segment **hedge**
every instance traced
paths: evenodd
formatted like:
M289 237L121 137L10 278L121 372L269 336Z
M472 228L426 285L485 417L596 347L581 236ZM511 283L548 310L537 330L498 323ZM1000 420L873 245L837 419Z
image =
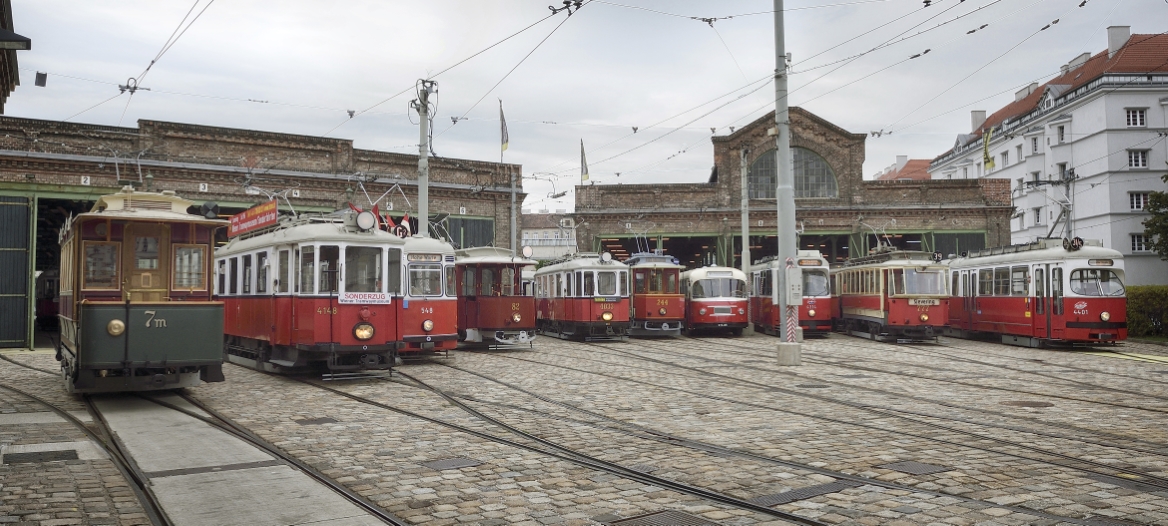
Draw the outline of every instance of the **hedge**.
M1165 327L1165 322L1168 322L1168 286L1162 285L1147 285L1145 286L1130 286L1126 288L1127 300L1127 319L1129 336L1162 336L1168 334Z

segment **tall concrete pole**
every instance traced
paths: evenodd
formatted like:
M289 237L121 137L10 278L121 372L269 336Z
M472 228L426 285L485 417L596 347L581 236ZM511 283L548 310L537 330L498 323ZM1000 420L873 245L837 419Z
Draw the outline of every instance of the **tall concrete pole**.
M419 230L417 234L423 237L429 237L428 228L428 193L429 173L428 156L430 148L429 141L429 123L428 98L435 86L434 81L422 80L419 95L419 99L413 102L414 108L418 111L420 123L420 135L418 168Z
M791 160L787 80L788 76L785 45L783 0L774 0L776 66L774 79L776 100L775 121L776 125L777 211L778 256L780 268L785 268L796 256L796 234L793 166ZM797 307L793 309L787 293L791 286L785 272L778 272L778 303L782 308L782 319L786 328L784 337L778 348L780 365L798 365L800 349L795 340L793 327L797 324Z
M746 276L748 294L753 285L750 269L751 262L750 247L748 168L748 151L744 146L740 151L740 175L741 197L740 206L742 247L741 252L741 269ZM753 324L749 322L743 334L753 334ZM754 313L750 312L751 302L747 301L748 319L752 319Z

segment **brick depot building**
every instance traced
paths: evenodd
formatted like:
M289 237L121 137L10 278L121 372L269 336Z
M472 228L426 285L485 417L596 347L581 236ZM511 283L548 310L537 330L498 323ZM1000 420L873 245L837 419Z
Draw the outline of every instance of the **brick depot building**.
M374 199L398 221L407 212L416 226L417 194L417 155L355 149L351 140L141 120L136 128L102 126L0 116L0 269L0 347L24 347L31 343L34 302L55 295L55 277L59 259L58 230L68 215L88 211L97 197L131 184L142 190L172 190L191 201L219 203L221 216L236 213L267 200L274 193L281 193L280 210L286 214L289 201L296 212L333 211L351 202L366 209ZM521 181L521 166L459 159L430 158L429 212L436 231L447 233L457 246L510 246L511 172ZM525 194L517 186L516 203L522 203ZM44 273L34 284L36 271Z
M952 253L1009 243L1011 208L1009 181L987 179L955 180L865 181L861 178L866 134L853 134L799 107L790 108L799 249L820 249L832 262L867 253L881 239L903 248ZM576 186L575 212L579 250L611 251L619 260L642 248L660 248L692 267L714 263L740 267L741 236L740 207L744 170L748 189L751 256L754 260L777 253L775 141L769 131L774 125L773 112L726 136L714 136L714 167L707 183ZM745 171L740 154L745 151Z

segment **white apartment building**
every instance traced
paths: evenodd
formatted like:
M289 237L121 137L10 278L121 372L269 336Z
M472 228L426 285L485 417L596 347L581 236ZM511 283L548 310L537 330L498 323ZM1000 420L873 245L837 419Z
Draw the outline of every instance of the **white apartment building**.
M533 250L532 259L541 260L552 260L577 251L574 221L566 215L566 211L558 211L558 213L524 213L522 217L522 225L521 229L522 237L521 246L531 246Z
M1012 180L1015 214L1011 222L1012 243L1027 243L1043 237L1075 237L1103 240L1104 246L1123 252L1128 284L1168 284L1168 264L1151 251L1142 223L1149 215L1144 210L1150 191L1168 191L1161 177L1168 171L1168 35L1131 35L1129 26L1108 27L1108 50L1092 56L1086 52L1063 66L1059 76L1042 85L1032 84L1016 93L1014 102L986 117L984 110L972 112L972 133L959 135L953 149L934 159L928 169L933 179L993 177ZM986 157L994 162L987 169Z

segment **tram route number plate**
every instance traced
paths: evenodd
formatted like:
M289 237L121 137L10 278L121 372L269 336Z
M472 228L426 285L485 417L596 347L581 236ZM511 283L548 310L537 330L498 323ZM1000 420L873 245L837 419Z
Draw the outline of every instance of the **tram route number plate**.
M936 306L941 304L939 299L909 299L909 305L918 306Z

